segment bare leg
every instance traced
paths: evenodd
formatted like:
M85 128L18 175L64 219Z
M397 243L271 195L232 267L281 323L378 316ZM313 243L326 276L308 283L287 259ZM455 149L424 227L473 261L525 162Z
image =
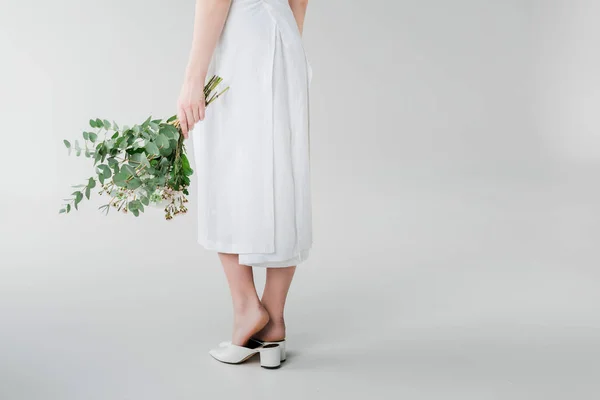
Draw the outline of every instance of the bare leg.
M243 346L252 336L258 332L268 323L269 317L268 313L259 300L254 283L252 267L238 264L239 259L237 254L232 254L218 253L227 278L232 298L234 313L234 322L232 340L232 344Z
M270 319L266 326L259 332L254 337L261 340L270 341L275 341L284 339L286 334L285 330L284 313L285 304L288 293L296 268L294 265L293 267L271 268L267 268L265 287L261 301L268 312Z

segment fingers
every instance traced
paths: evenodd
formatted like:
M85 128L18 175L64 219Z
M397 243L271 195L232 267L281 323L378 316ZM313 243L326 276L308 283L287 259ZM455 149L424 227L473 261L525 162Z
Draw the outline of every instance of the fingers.
M187 140L188 136L189 127L186 114L182 107L179 107L178 114L178 118L183 136L184 136Z
M204 120L205 116L205 105L203 101L199 103L195 104L187 104L183 103L178 106L178 117L180 124L181 130L183 135L186 140L189 136L189 133L193 128L195 124L199 121Z
M205 116L205 107L206 107L204 102L201 102L198 109L199 113L199 120L202 121L204 120Z
M199 106L197 105L193 105L191 108L192 116L193 114L194 124L200 120L199 113Z
M188 128L188 132L185 137L187 138L189 136L189 132L194 126L197 121L194 117L193 108L195 107L189 107L184 109L186 116Z
M178 112L178 117L183 135L186 140L189 136L189 132L195 124L199 119L199 114L198 107L180 106ZM196 110L194 113L194 109Z

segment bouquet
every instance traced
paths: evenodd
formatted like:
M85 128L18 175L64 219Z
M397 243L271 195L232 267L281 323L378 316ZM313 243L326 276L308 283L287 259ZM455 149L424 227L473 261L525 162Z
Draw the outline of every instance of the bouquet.
M95 168L95 175L89 178L85 184L72 186L77 190L73 192L71 198L64 199L65 203L59 212L66 213L76 210L84 197L89 200L93 189L99 190L97 194L108 197L108 202L98 208L107 214L111 209L139 216L149 205L164 207L165 219L170 221L174 216L188 212L186 206L190 177L193 173L185 149L183 136L176 115L165 120L148 117L142 124L120 128L118 124L104 119L90 119L89 124L95 131L84 131L82 145L76 139L73 144L67 140L63 141L70 155L73 151L76 156L84 156L91 159ZM215 74L205 86L204 91L207 107L230 88L218 92L217 87L223 79Z

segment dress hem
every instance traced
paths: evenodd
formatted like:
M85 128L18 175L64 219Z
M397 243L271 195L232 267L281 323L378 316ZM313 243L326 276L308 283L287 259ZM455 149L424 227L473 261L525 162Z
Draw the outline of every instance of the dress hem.
M255 256L267 256L275 251L255 251L257 250L248 251L252 246L233 244L215 243L213 242L198 240L198 243L207 250L228 254L238 254L240 264L253 267L276 268L281 268L295 266L307 260L310 252L310 247L302 250L298 253L289 258L281 260L267 260L260 262L244 262L244 258Z
M273 245L268 245L264 247L254 247L250 245L234 244L229 243L211 242L213 241L199 239L198 243L208 250L213 250L218 252L234 254L257 253L273 253L275 249Z

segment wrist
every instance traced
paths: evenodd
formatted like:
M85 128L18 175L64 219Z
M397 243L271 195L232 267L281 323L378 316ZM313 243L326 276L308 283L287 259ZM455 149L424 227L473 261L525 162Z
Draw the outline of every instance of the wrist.
M186 83L195 83L199 82L203 84L205 82L206 78L206 72L202 71L197 68L190 66L189 65L186 69L184 79Z

